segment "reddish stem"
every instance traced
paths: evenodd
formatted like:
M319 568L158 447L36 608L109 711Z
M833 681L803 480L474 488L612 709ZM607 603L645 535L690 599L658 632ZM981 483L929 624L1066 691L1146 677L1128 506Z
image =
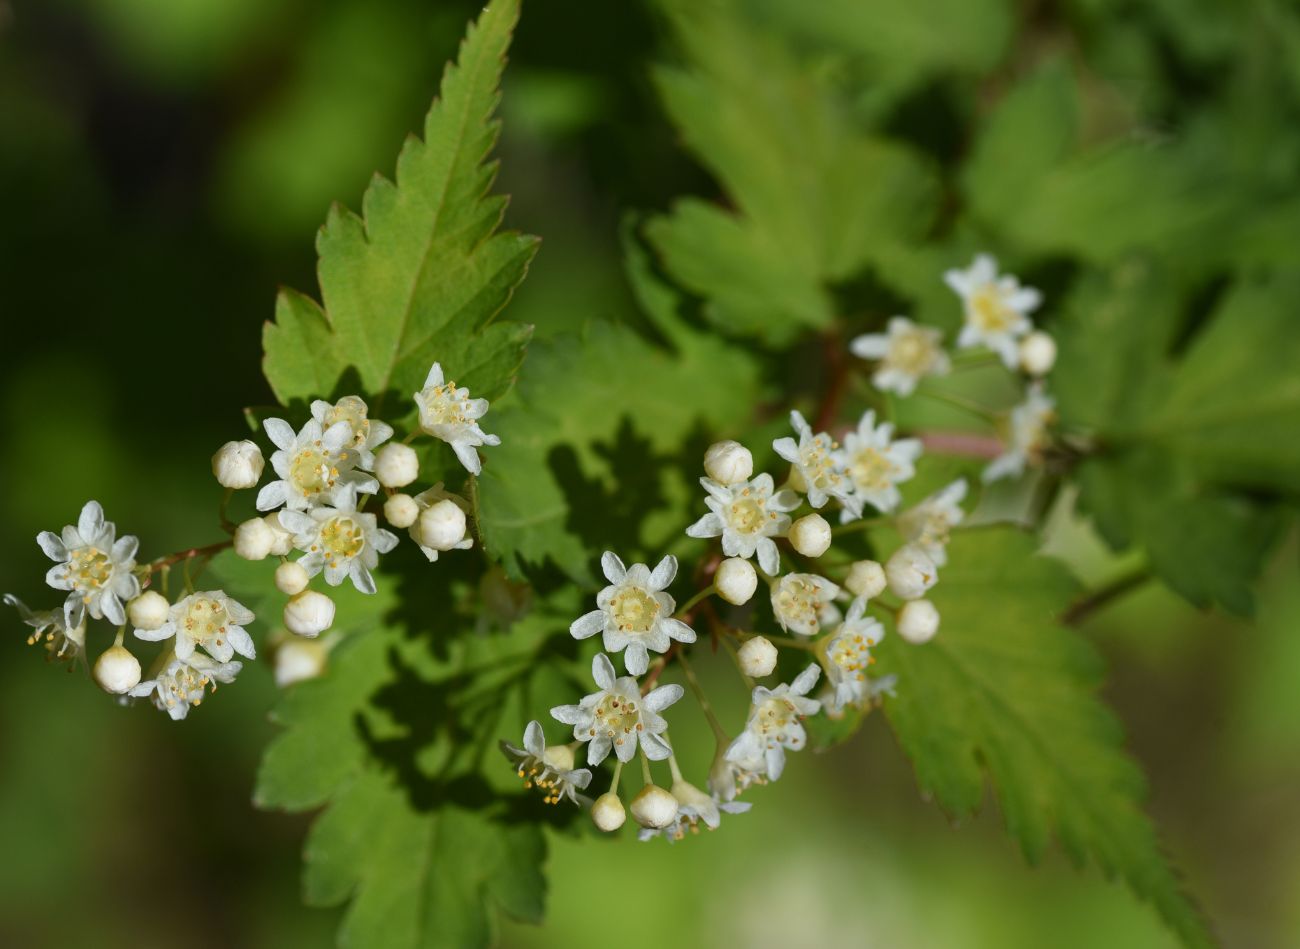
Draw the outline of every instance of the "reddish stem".
M957 432L923 432L918 435L926 450L938 454L992 459L1002 454L1004 449L1002 443L996 437Z

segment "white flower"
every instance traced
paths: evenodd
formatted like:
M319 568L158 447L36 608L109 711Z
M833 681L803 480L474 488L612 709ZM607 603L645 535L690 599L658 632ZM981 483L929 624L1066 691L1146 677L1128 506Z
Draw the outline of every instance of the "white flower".
M43 611L32 611L18 597L6 593L3 598L4 603L17 609L22 622L35 630L27 639L27 645L34 645L43 641L50 659L76 660L83 654L86 628L84 617L80 625L70 628L66 626L66 611L62 609Z
M359 396L349 395L332 404L323 400L313 400L311 407L312 418L326 431L342 421L348 425L351 433L347 446L356 452L359 458L358 466L368 470L373 469L375 461L374 450L393 436L393 428L383 421L368 418L368 405Z
M65 526L60 536L48 531L38 534L37 543L56 565L47 572L46 581L51 588L69 591L64 604L64 626L69 629L81 627L87 612L94 619L105 618L118 626L126 623L124 603L140 593L139 579L133 574L139 539L130 535L115 540L116 528L114 523L105 521L102 508L97 501L89 501L83 507L76 526Z
M151 697L155 706L169 715L172 720L185 719L191 706L198 707L205 697L209 685L214 692L217 683L231 683L242 668L241 662L218 662L196 651L188 659L172 658L162 673L154 678L140 683L128 692L133 697Z
M757 573L749 561L741 558L729 557L720 563L715 573L714 582L719 596L727 602L736 605L743 605L751 599L756 591L758 580Z
M281 480L270 482L259 491L256 503L258 511L269 511L282 507L292 510L305 510L321 504L330 504L339 507L355 507L357 493L374 494L379 488L377 480L358 469L360 455L351 446L354 436L350 423L340 421L325 430L317 419L309 420L297 435L283 419L269 418L264 421L264 430L278 449L271 457L271 464Z
M981 476L983 481L990 482L1003 478L1020 476L1028 465L1041 463L1044 451L1050 443L1049 428L1055 418L1055 400L1044 393L1040 385L1029 386L1025 400L1010 412L1008 440L1005 451L987 466Z
M765 637L758 635L745 641L736 653L741 670L744 674L756 678L761 678L771 674L776 667L779 654L777 648Z
M895 316L888 321L886 333L860 335L849 343L850 352L861 358L879 360L879 364L872 376L872 383L877 389L906 397L914 391L920 379L928 375L944 375L950 370L949 358L942 348L942 332L937 329L918 325L903 316Z
M998 275L997 261L989 254L978 254L967 270L954 269L946 272L943 278L949 287L961 297L964 305L965 324L957 340L958 348L968 348L982 344L997 354L1009 369L1017 369L1020 360L1019 339L1033 328L1029 315L1041 302L1041 294L1036 289L1021 286L1013 275Z
M858 428L845 436L842 454L845 471L851 484L858 510L866 503L883 513L891 513L902 500L897 485L910 479L915 473L914 464L922 452L922 443L917 439L893 439L893 425L887 422L876 425L874 411L867 411L860 420ZM852 518L847 506L842 513L842 520L846 521Z
M774 482L770 475L763 473L752 480L731 485L723 485L708 478L701 478L700 482L708 494L705 502L710 511L685 532L696 539L721 536L724 555L731 557L752 558L756 554L760 566L768 575L775 575L780 569L779 552L772 538L786 535L790 526L789 512L800 504L797 494L788 490L774 491Z
M737 750L733 759L731 751L736 742L732 741L718 746L708 779L708 788L716 799L730 802L752 785L762 785L767 783L766 758L761 748L756 745Z
M896 550L886 563L885 571L889 588L894 594L905 600L912 600L920 598L938 582L938 569L931 557L915 544L905 544Z
M720 801L684 780L677 778L672 785L671 794L677 801L677 819L663 828L642 828L638 834L638 839L644 842L662 836L671 843L682 840L688 833L698 833L700 822L711 831L720 826L721 813L743 814L753 807L749 802Z
M435 362L431 368L422 390L414 395L419 412L419 424L423 431L450 444L457 457L468 471L476 475L481 472L481 463L476 447L481 446L495 446L500 444L499 436L484 433L477 420L485 415L489 407L487 399L470 399L468 389L456 387L454 381L444 382L444 375L440 364Z
M672 617L676 600L664 591L676 576L677 562L675 557L665 556L651 573L646 564L634 564L628 569L613 552L606 552L601 559L602 569L610 584L597 595L598 609L587 613L571 624L570 633L577 639L586 639L601 631L605 651L612 653L625 649L624 659L627 670L631 675L642 675L648 667L648 651L661 653L668 649L673 639L687 644L696 641L696 634L688 625Z
M676 684L660 686L642 697L634 677L616 677L613 665L607 656L600 652L593 660L592 675L600 691L585 696L580 704L553 707L550 714L558 721L574 726L574 738L581 742L590 742L586 759L592 768L605 759L612 749L619 760L626 763L635 755L638 745L649 760L661 760L671 755L671 747L661 734L667 729L667 722L658 714L682 697L684 689Z
M947 563L946 548L952 528L961 523L965 515L959 503L966 497L967 487L966 479L958 479L898 516L896 524L905 542L915 544L939 567Z
M1052 336L1041 330L1032 331L1020 342L1019 351L1020 368L1031 376L1040 377L1046 375L1054 366L1057 356L1057 345Z
M828 640L825 651L829 690L825 703L829 714L838 715L848 706L864 704L871 696L871 685L866 675L866 669L871 663L870 651L886 634L882 624L874 618L865 616L866 599L859 597L850 605L846 618Z
M566 797L575 804L581 804L577 791L587 788L592 776L589 769L575 769L573 751L566 745L547 747L540 722L530 721L525 730L522 749L502 740L500 746L508 759L515 765L518 776L524 779L527 787L535 787L544 792L546 803L555 804Z
M218 590L193 593L174 603L169 610L167 622L155 630L135 629L136 638L148 641L161 641L175 637L173 648L177 659L186 662L194 656L196 647L201 647L214 659L221 663L228 663L236 652L247 658L255 658L254 643L243 627L254 620L254 614L222 591Z
M852 485L842 469L837 445L828 433L814 433L799 411L792 411L790 417L792 425L799 437L797 442L788 436L773 441L773 449L784 459L792 464L792 482L797 489L806 492L810 504L815 508L821 508L832 496L847 506L853 505Z
M832 599L839 593L839 587L828 580L817 575L792 573L783 577L771 590L771 601L774 614L782 628L802 636L814 636L820 629L821 624L828 616Z
M728 761L749 762L761 755L768 780L777 780L783 771L785 760L785 749L798 750L806 745L806 733L801 719L820 711L820 702L805 697L819 678L820 668L812 663L790 684L781 684L774 689L758 686L752 692L752 704L745 730L733 741L726 754Z
M280 513L281 524L295 533L295 545L305 554L296 561L311 577L323 572L327 583L335 587L350 578L359 592L371 594L377 590L371 571L377 567L379 555L393 549L399 543L396 535L377 526L376 515L321 505L306 513L286 510Z
M736 441L728 440L714 443L705 451L704 468L708 477L721 484L728 485L746 481L751 477L753 469L753 458L749 450Z
M462 498L443 490L443 482L439 483L412 498L419 510L419 514L409 530L409 535L430 562L437 562L439 555L439 550L424 544L421 534L421 517L423 513L444 500L450 500L468 517L470 510L469 504ZM469 549L473 547L473 538L467 532L459 542L453 545L450 549Z

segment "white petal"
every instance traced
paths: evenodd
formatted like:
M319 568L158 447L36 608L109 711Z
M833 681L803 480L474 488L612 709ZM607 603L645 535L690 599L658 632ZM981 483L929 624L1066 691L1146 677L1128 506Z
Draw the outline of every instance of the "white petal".
M152 630L134 629L134 636L140 640L153 642L160 641L170 638L175 635L176 629L175 623L168 622L156 630Z
M659 625L667 634L670 638L683 643L694 643L697 638L695 631L685 623L679 620L671 618L667 618L660 621Z
M764 537L759 540L757 547L758 558L761 569L769 576L775 576L779 573L780 563L778 548L770 538Z
M475 448L464 441L458 440L451 443L452 449L464 467L472 474L477 475L481 473L481 461Z
M610 739L602 735L592 739L588 747L587 754L587 762L589 766L594 767L600 764L608 755L611 748L611 743ZM619 760L623 760L621 756Z
M259 511L269 511L282 506L286 504L289 494L287 482L280 480L268 483L260 489L256 501L256 506Z
M423 387L426 389L432 386L438 386L444 384L444 376L442 368L438 362L434 362L427 375Z
M661 560L652 573L649 580L650 588L655 591L665 590L673 581L678 571L678 563L676 557L668 554Z
M644 697L643 704L651 711L657 713L670 706L680 699L684 693L682 686L675 684L667 684L653 690Z
M601 689L608 691L614 687L616 679L616 674L613 664L605 653L599 653L593 658L592 667L592 675L595 682Z
M527 751L537 757L542 757L545 751L545 741L543 731L539 721L533 720L528 723L525 730L523 739L524 747Z
M564 705L554 707L549 711L553 718L562 723L570 725L576 725L589 720L590 716L580 705Z
M572 623L570 627L570 634L576 639L586 639L604 630L606 626L606 614L601 610L595 610L583 615Z
M685 532L688 536L696 538L710 538L718 536L723 533L724 527L722 519L716 513L708 513L703 516L694 524L687 528Z
M104 522L104 517L102 507L97 501L91 500L84 505L79 515L77 528L83 538L89 540L99 532Z
M797 463L799 455L797 442L792 438L787 436L775 440L773 443L773 448L776 453L785 460L792 463Z
M602 571L610 584L619 584L625 579L627 571L623 562L613 551L607 551L602 555L601 562Z
M643 731L640 735L641 747L646 757L652 761L659 761L668 758L672 753L671 746L659 735Z
M821 671L820 666L814 663L809 665L794 681L791 686L791 691L799 695L805 695L811 690L817 681Z
M850 352L857 357L865 359L879 359L885 357L890 349L889 337L884 334L868 334L856 337L849 344Z
M287 422L278 418L268 418L263 421L263 427L267 435L277 448L288 451L295 444L296 438L295 432Z
M68 561L70 556L67 548L57 535L49 531L44 531L37 536L36 541L40 548L49 558L57 563L62 563Z
M645 673L648 667L648 654L645 646L638 642L632 642L627 645L624 655L624 661L627 671L630 675L639 676Z

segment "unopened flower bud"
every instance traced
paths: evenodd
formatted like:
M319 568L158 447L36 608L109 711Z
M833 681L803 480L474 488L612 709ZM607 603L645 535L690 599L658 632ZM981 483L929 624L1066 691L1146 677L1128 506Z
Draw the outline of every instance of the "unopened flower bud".
M676 798L668 791L654 784L650 784L643 787L633 799L630 806L633 818L644 828L661 829L673 823L678 816L679 804Z
M293 534L281 526L278 511L273 511L262 518L272 533L273 541L269 554L273 556L286 556L293 548Z
M157 630L167 621L170 605L166 597L156 591L148 590L131 600L127 608L129 624L134 628L149 631Z
M327 666L329 650L325 644L318 640L309 640L294 637L287 639L276 648L274 654L274 677L277 686L283 688L297 682L316 678L323 674Z
M213 455L211 464L214 476L222 486L232 489L246 489L256 486L263 472L264 460L260 449L257 444L249 440L227 442Z
M909 643L918 644L927 642L937 633L940 622L940 615L936 607L929 600L912 600L903 606L898 615L897 624L900 636Z
M760 678L771 674L775 668L778 656L778 650L769 640L762 636L755 636L744 643L738 651L740 663L743 672L751 677Z
M103 690L111 694L123 695L139 684L141 677L141 667L139 661L131 652L121 645L114 645L99 656L93 667L93 675L96 682Z
M270 553L276 542L276 536L262 517L254 517L240 524L234 533L234 550L238 556L251 561L259 561L265 559Z
M885 570L889 589L904 600L914 600L923 596L937 581L937 568L932 559L917 547L909 544L898 549L886 563Z
M851 566L849 574L845 581L844 586L854 596L870 599L878 596L886 589L887 581L885 570L881 564L873 560L855 561Z
M608 833L619 829L626 820L626 812L621 800L615 792L609 791L597 798L591 807L591 815L593 822L599 830Z
M306 570L297 561L286 561L278 566L275 571L274 580L277 589L286 594L292 596L301 592L308 587L310 578Z
M290 598L283 611L283 620L286 627L294 634L311 638L318 636L332 625L335 614L335 604L330 597L317 591L305 590Z
M753 460L751 452L738 442L727 440L712 444L705 453L704 468L709 478L723 485L735 484L749 479L753 471Z
M383 510L385 518L391 526L398 528L407 528L414 524L421 514L418 503L409 495L400 493L391 496L385 502Z
M407 486L417 479L419 471L418 455L410 446L399 442L391 442L378 449L375 456L374 473L381 485L388 488L398 488Z
M788 538L796 551L805 556L813 558L819 557L829 549L832 537L830 524L819 514L811 513L795 521L789 529Z
M722 561L716 570L714 582L719 594L725 601L734 605L742 605L748 602L755 593L758 581L757 574L754 567L748 560L739 558L729 558Z
M1019 357L1021 368L1031 376L1045 376L1052 368L1057 358L1057 347L1053 338L1044 331L1032 331L1020 342Z
M466 516L459 506L449 499L443 499L421 512L416 529L420 545L440 551L451 550L464 539L467 526Z

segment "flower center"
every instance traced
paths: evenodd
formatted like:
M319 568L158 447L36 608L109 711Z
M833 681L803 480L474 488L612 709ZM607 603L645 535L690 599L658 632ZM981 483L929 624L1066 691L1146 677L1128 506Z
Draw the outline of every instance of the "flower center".
M832 452L836 446L827 434L822 433L815 436L811 443L801 448L800 457L805 479L810 486L829 492L837 489L842 478L836 468Z
M639 587L626 587L616 594L611 603L611 612L616 624L621 631L643 633L648 631L658 619L660 608L658 601L647 591Z
M113 563L110 556L100 549L92 547L83 547L73 552L70 561L70 571L72 582L77 589L85 591L101 590L110 580L113 572Z
M615 694L605 694L595 709L593 727L590 732L593 737L600 734L612 739L618 744L622 744L626 737L642 730L639 707L636 700Z
M301 449L294 457L290 465L289 480L304 496L314 496L324 493L334 486L339 473L337 468L332 463L329 455L317 447Z
M182 625L191 639L204 644L214 640L217 645L221 645L228 621L228 616L224 604L212 598L201 597L195 599L188 607Z
M735 530L741 533L750 534L760 532L769 519L774 519L775 515L769 516L764 504L753 498L742 496L739 500L734 500L729 509L730 526Z
M464 413L464 404L467 400L467 393L457 392L455 381L449 381L444 384L426 389L421 395L423 414L423 424L430 425L466 424L470 421Z
M909 375L916 376L922 375L931 365L934 356L933 347L925 334L917 330L910 330L896 336L892 341L887 361L901 371Z
M855 680L860 682L865 680L864 669L874 661L869 654L869 648L874 645L874 641L869 639L860 632L849 632L845 631L835 637L828 650L828 658L837 673L837 677L844 681Z
M320 541L324 549L324 555L327 561L332 564L339 560L349 560L359 555L365 547L365 532L363 526L352 517L344 515L331 518L325 522L320 531Z
M971 302L972 319L976 326L985 332L994 333L1008 331L1018 314L1004 303L1003 295L995 285L988 284L981 287L972 295Z
M816 585L805 580L787 577L782 583L776 597L776 608L779 614L786 619L789 624L795 626L815 626L818 621L819 608L817 595L818 589Z
M865 490L884 490L891 486L896 470L895 465L879 451L871 447L866 447L855 454L849 467L850 475L857 486Z
M755 711L754 727L770 748L779 745L789 745L798 746L801 740L795 730L799 723L799 715L793 704L787 699L775 696L765 700Z
M340 400L327 415L325 422L325 429L341 421L347 422L353 431L352 448L362 448L369 438L370 424L367 415L367 408L363 400L355 396L347 396Z

